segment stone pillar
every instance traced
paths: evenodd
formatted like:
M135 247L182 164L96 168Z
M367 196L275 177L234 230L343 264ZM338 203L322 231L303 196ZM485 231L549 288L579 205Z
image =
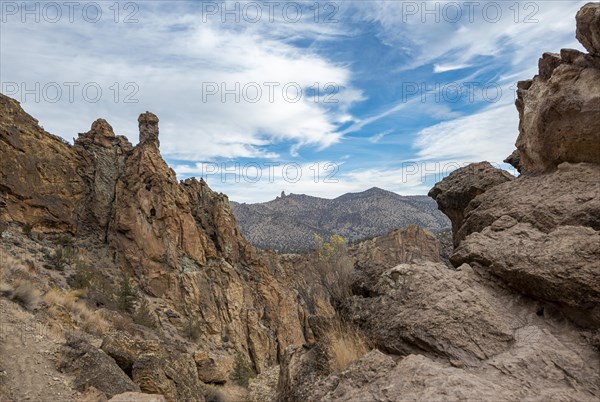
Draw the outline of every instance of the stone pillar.
M160 145L159 138L159 133L158 124L159 120L157 116L150 112L147 112L140 115L138 119L139 127L139 144L153 143L158 148Z

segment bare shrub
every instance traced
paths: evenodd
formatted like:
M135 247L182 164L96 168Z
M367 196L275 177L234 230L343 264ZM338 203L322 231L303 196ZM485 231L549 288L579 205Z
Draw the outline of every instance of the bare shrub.
M99 335L104 334L111 326L109 322L103 317L101 313L90 309L83 301L79 300L80 292L72 292L66 293L56 289L52 289L44 295L44 299L51 308L54 306L61 306L68 312L72 320L76 322L81 328L87 332Z
M40 296L39 292L30 281L20 280L16 282L13 287L12 287L7 284L5 284L1 290L3 294L11 300L21 305L25 308L29 310L33 309L37 305L40 300Z

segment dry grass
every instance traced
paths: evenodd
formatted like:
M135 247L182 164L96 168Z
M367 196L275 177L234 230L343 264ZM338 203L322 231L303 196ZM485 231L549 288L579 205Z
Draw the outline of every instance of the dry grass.
M31 281L31 275L28 268L19 261L11 256L7 255L3 253L0 263L0 295L4 296L13 301L20 304L25 308L30 310L36 307L40 300L40 293Z
M57 289L52 289L43 296L44 300L48 305L50 309L56 316L60 315L59 310L62 308L68 312L72 320L78 324L84 331L101 336L111 328L110 323L104 318L100 312L92 310L85 303L78 298L82 296L81 291L64 292Z
M330 330L327 336L329 346L330 362L331 368L335 371L343 371L354 361L370 351L368 343L363 335L356 329L347 324L338 321Z

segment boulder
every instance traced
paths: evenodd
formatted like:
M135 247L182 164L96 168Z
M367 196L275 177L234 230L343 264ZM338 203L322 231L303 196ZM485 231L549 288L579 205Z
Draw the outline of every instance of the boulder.
M169 401L176 401L180 400L204 402L204 387L198 378L198 374L195 363L192 357L186 354L175 352L165 356L148 353L140 356L133 365L132 373L133 381L138 384L142 392L163 395Z
M493 187L506 182L512 181L515 178L507 172L493 167L489 162L481 162L457 169L448 176L438 183L429 191L428 195L436 201L440 210L449 217L452 223L452 228L455 247L459 244L463 237L458 233L463 224L464 214L466 208L473 199Z
M107 402L166 402L165 398L161 395L153 394L149 394L133 392L129 392L117 395L116 395Z
M208 352L204 351L197 351L194 355L194 360L196 364L198 372L198 376L201 381L205 383L226 383L229 379L230 373L234 370L235 364L234 358L229 354L225 352L212 351Z
M600 5L596 2L590 2L583 6L578 12L576 16L576 36L579 41L588 51L591 55L600 56Z
M112 358L93 346L85 340L73 338L67 341L60 351L61 355L60 361L58 366L61 371L74 376L73 387L79 391L83 392L90 387L94 387L105 394L110 398L115 395L130 391L140 392L140 388L122 371Z
M467 237L459 246L451 259L454 264L475 263L497 276L514 288L523 293L545 301L556 302L575 314L569 314L582 325L596 327L600 325L600 233L592 228L579 226L561 226L546 234L528 223L519 223L512 217L505 215L479 233L475 233Z
M471 365L477 365L484 360L507 349L513 341L512 331L497 310L488 302L485 290L478 286L473 278L474 274L468 266L458 271L452 271L442 263L422 262L410 264L402 264L384 271L380 276L377 282L372 284L371 297L353 296L349 302L350 316L363 330L369 339L380 349L390 353L405 355L418 352L439 355Z

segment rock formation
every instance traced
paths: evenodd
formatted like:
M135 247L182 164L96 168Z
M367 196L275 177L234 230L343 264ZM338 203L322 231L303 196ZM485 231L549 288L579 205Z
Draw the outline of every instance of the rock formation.
M436 199L441 210L453 218L453 231L456 249L451 259L455 266L467 263L494 275L519 292L548 303L584 326L598 327L600 323L600 251L600 200L598 193L600 176L600 58L595 51L600 28L597 23L600 5L589 2L577 15L577 37L591 54L585 54L565 48L558 54L545 53L539 64L539 74L531 81L520 82L516 105L520 115L519 136L516 143L517 151L508 159L517 160L523 174L515 180L496 181L503 172L490 168L483 174L490 185L472 198L471 182L483 180L470 166L456 171L434 187L430 193Z
M203 180L190 179L178 183L174 171L167 166L159 152L158 117L148 112L139 116L140 143L133 147L125 137L115 135L111 126L103 119L95 120L89 132L79 135L73 146L46 132L10 98L0 95L0 190L0 217L3 222L32 225L37 232L70 234L91 245L91 249L111 254L111 266L117 267L120 275L133 275L137 285L149 296L160 298L162 307L157 316L160 322L180 330L192 320L199 329L198 340L207 352L241 357L256 372L277 363L287 345L304 343L307 323L294 293L284 290L283 286L261 262L254 250L240 233L226 196L212 191ZM191 353L177 358L163 345L151 345L147 342L136 348L135 339L128 343L105 342L103 347L136 382L144 392L153 392L154 385L175 399L197 393L201 378L207 381L226 382L234 367L229 363L218 376L200 374ZM148 384L148 374L158 367L165 372L164 385ZM168 390L175 388L173 381L178 382L177 395ZM163 365L168 356L172 357L171 365ZM186 380L174 380L177 373Z
M600 71L600 19L597 3L588 3L577 13L577 37L590 54L585 54L573 49L562 49L559 53L545 53L539 62L539 74L531 80L519 82L516 102L520 117L519 136L516 142L518 157L509 159L515 162L516 167L526 173L541 173L554 170L563 162L577 163L584 162L600 164Z

